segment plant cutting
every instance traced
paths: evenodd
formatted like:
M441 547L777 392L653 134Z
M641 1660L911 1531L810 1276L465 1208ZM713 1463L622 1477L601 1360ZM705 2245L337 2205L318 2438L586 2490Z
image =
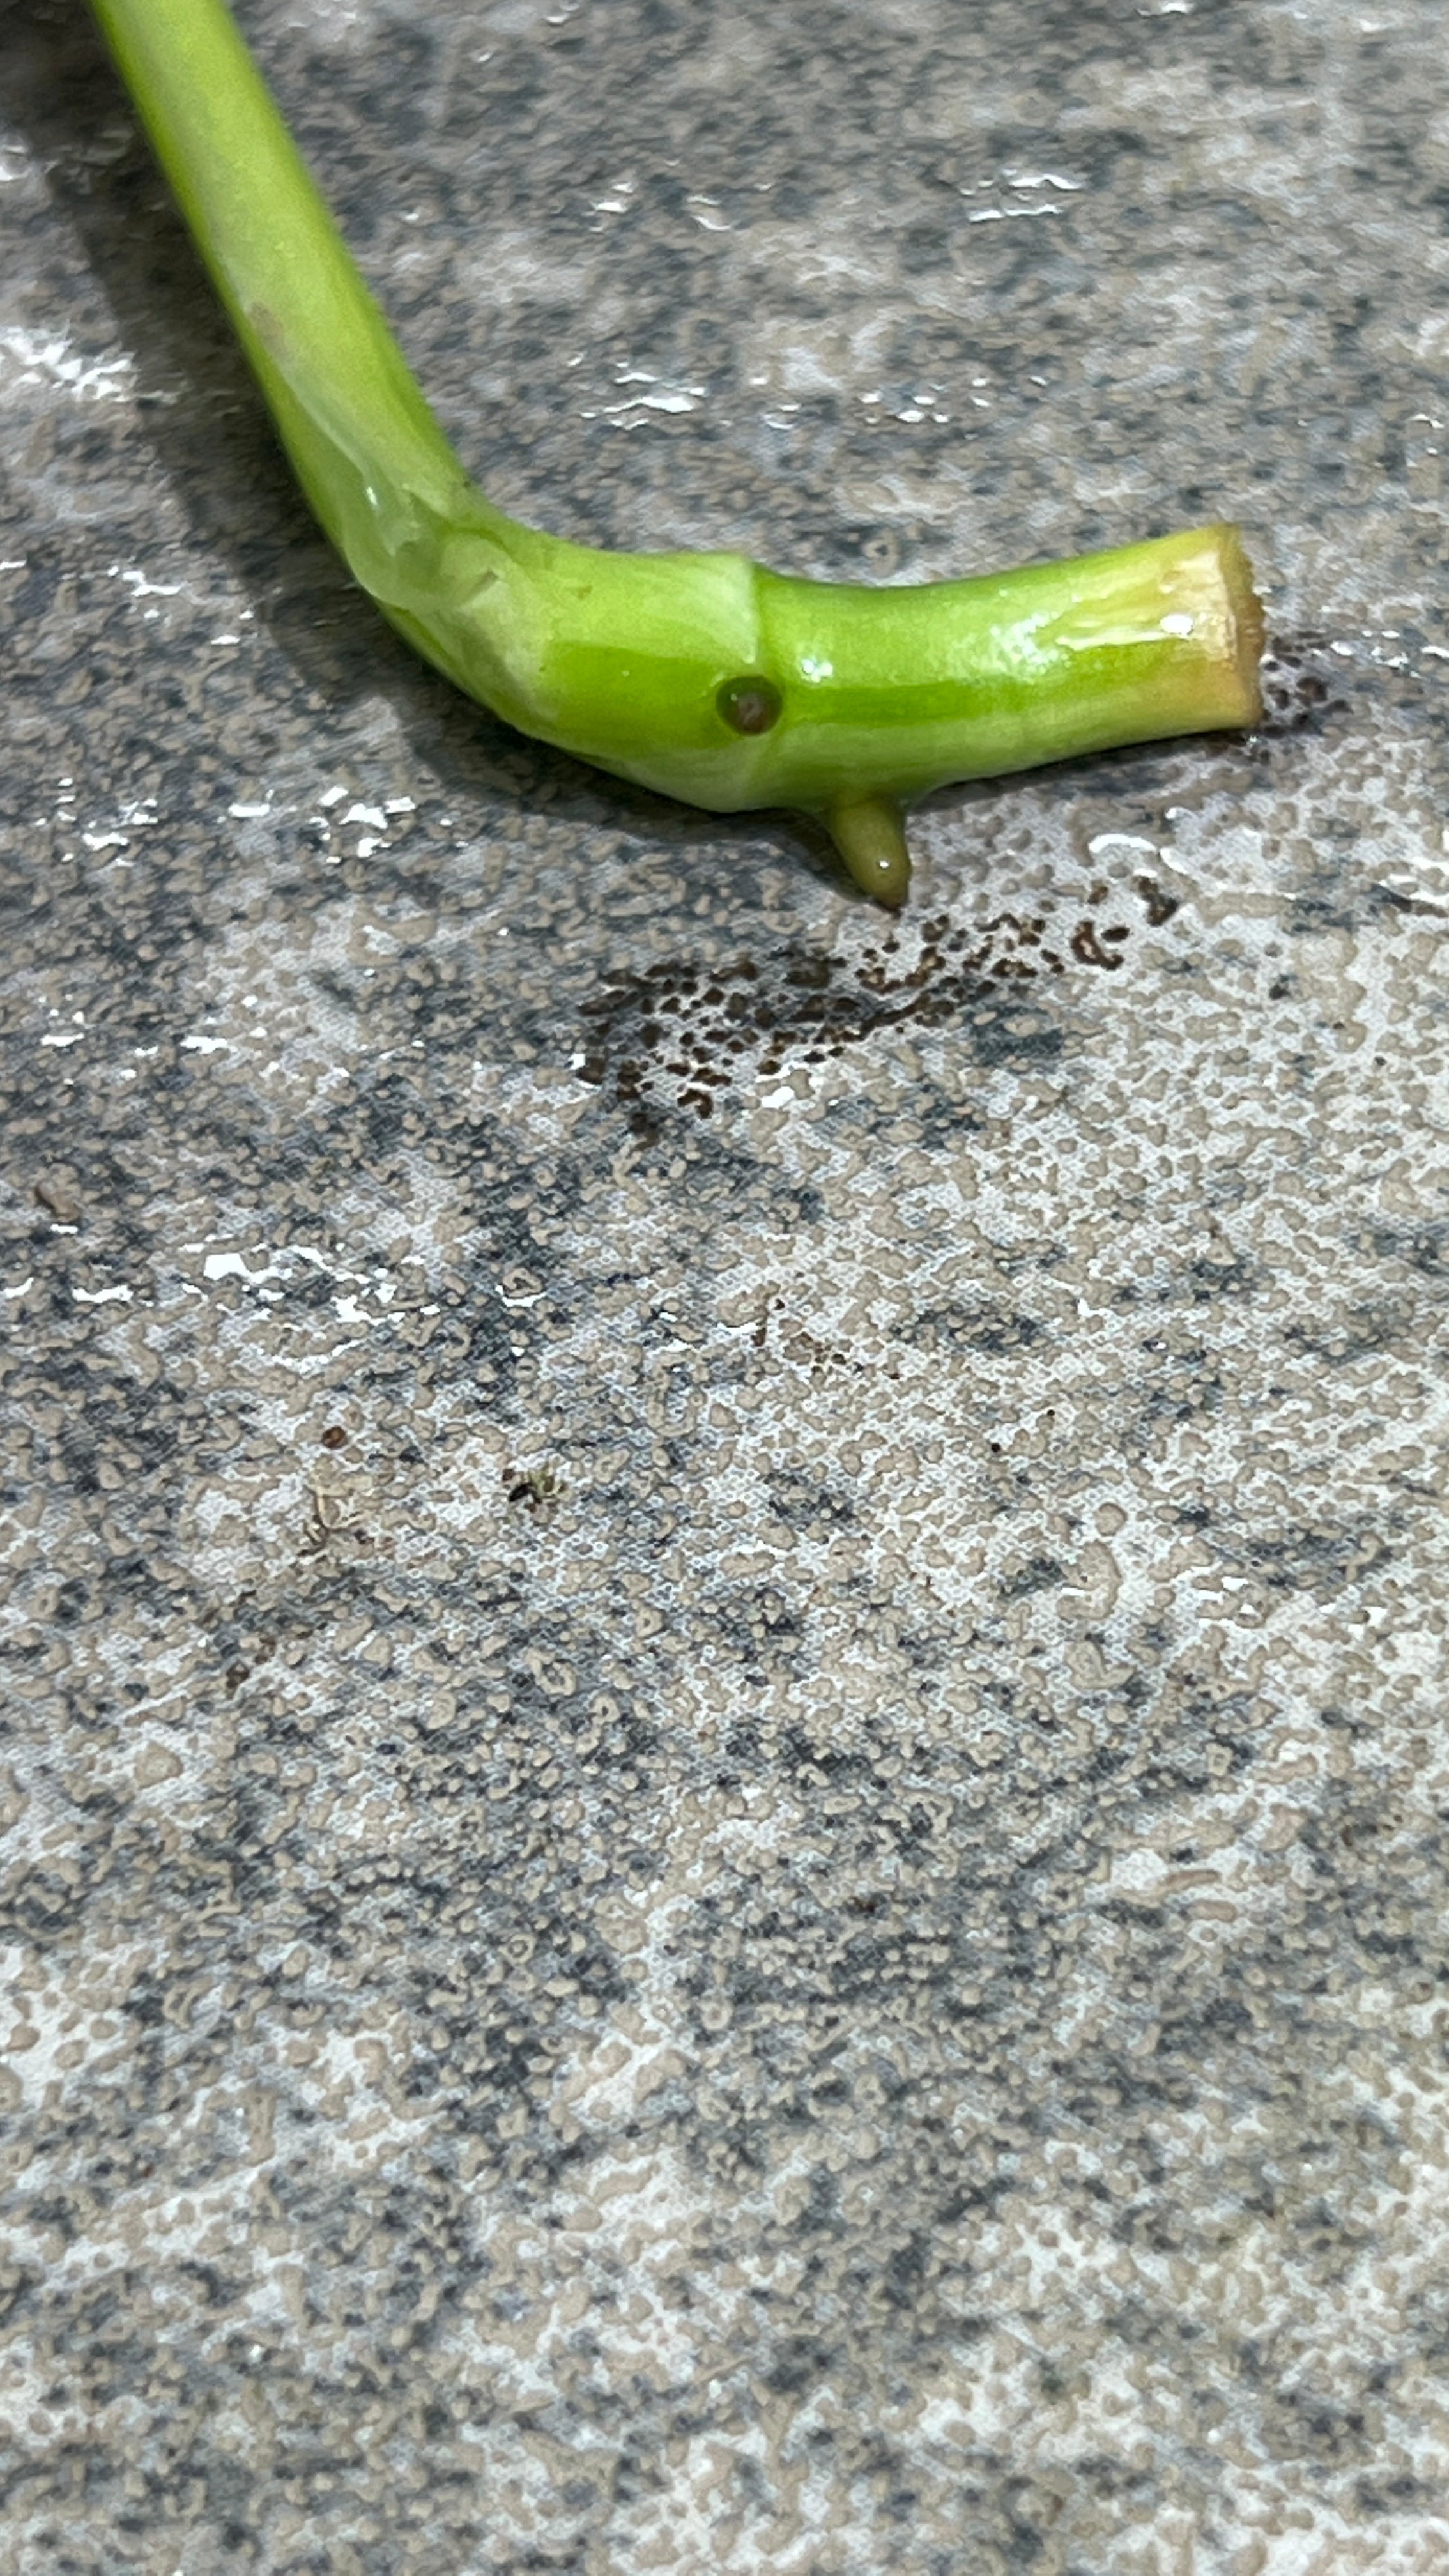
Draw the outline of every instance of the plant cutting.
M223 0L93 0L93 6L195 241L240 338L311 508L352 573L398 631L452 680L513 726L617 775L716 812L792 807L823 820L855 882L883 903L899 904L910 880L902 810L937 787L1156 737L1254 724L1260 714L1261 612L1236 529L1221 523L1067 561L978 578L878 588L782 576L734 553L598 551L518 524L492 506L451 450L303 163Z

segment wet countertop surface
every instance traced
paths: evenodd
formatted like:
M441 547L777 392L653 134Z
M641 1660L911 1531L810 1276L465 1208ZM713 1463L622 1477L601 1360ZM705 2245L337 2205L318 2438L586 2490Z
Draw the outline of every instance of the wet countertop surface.
M887 579L972 571L1233 515L1269 595L1271 717L1257 737L1166 745L937 798L917 822L917 889L893 926L781 817L721 822L630 791L506 733L406 655L314 534L85 17L39 0L0 25L5 701L0 1370L6 1515L0 2400L6 2574L768 2576L1322 2576L1441 2567L1449 2531L1449 1748L1444 1740L1449 837L1443 445L1449 413L1449 77L1432 0L987 2L256 1L245 24L445 423L506 508L596 542L736 545L787 568Z

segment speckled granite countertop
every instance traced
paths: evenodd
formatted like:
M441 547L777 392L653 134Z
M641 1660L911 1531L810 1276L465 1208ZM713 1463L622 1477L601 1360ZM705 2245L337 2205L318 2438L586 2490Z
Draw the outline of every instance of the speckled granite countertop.
M1180 744L935 801L912 909L892 931L782 822L722 825L618 788L496 729L404 655L314 536L84 18L41 0L3 18L7 711L0 1389L7 1521L1 2395L5 2576L635 2576L1333 2576L1449 2563L1449 1946L1445 1838L1446 785L1449 73L1432 0L1048 0L734 0L252 0L245 21L440 409L505 506L592 539L736 543L791 567L924 575L1240 515L1271 592L1273 721L1255 741Z

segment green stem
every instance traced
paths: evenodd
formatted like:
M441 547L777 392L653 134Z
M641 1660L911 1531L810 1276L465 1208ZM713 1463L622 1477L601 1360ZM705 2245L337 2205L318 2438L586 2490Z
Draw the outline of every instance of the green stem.
M733 553L627 555L596 551L517 525L491 506L452 453L298 155L222 0L92 0L192 233L242 340L309 503L351 570L402 634L462 687L516 727L633 781L719 812L792 805L823 819L855 881L889 904L903 899L909 872L899 808L933 788L1129 742L1256 721L1262 618L1235 529L1220 524L1068 562L973 580L875 590L778 576Z

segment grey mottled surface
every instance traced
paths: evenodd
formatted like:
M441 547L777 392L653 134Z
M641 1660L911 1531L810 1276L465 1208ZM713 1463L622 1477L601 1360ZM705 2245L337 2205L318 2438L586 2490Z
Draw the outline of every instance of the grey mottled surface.
M501 732L405 657L312 533L94 40L69 4L7 9L3 30L6 765L2 1397L8 1525L1 2565L8 2576L523 2576L990 2576L1417 2576L1449 2559L1449 2023L1444 1705L1449 882L1443 423L1449 416L1449 84L1438 0L681 4L681 0L256 0L245 20L441 411L504 504L592 539L731 542L796 568L943 573L1239 514L1272 594L1274 720L1256 741L1177 745L936 800L912 909L893 935L782 822L721 825L617 788Z

